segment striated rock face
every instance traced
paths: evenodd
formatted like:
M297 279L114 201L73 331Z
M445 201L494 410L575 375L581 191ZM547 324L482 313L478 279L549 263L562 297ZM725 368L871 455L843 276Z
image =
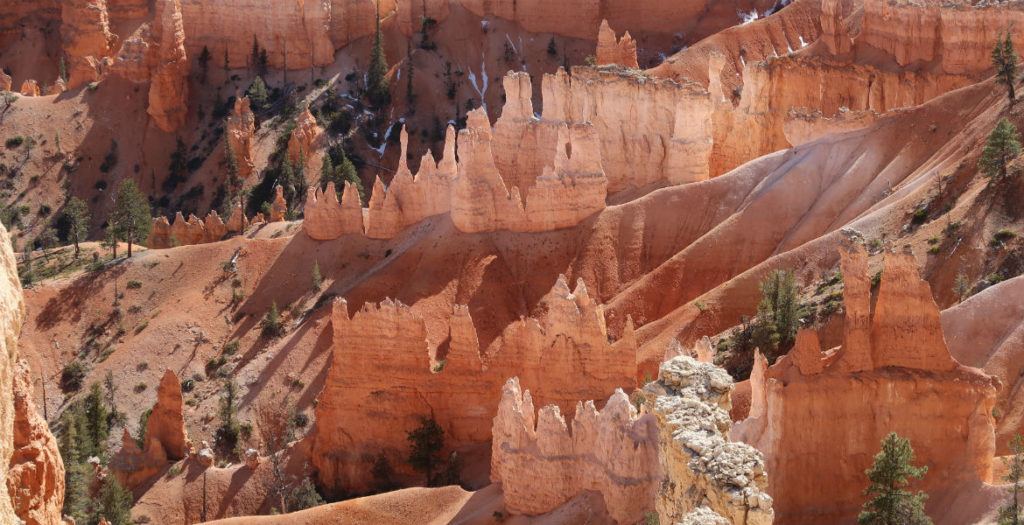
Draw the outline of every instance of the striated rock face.
M157 391L157 400L147 421L144 444L141 450L126 428L122 438L122 448L110 460L111 471L126 488L132 489L159 473L167 464L187 457L191 446L185 430L183 414L183 401L179 379L172 371L167 370L162 378Z
M287 151L290 162L296 166L302 166L307 170L318 168L320 160L316 153L324 132L308 108L296 119L296 126L289 139Z
M253 159L253 153L255 129L255 118L250 106L250 101L248 97L239 97L236 101L232 113L228 115L226 125L227 138L230 145L230 150L234 155L235 161L238 167L238 174L241 179L246 179L252 175L256 168Z
M602 307L595 303L581 280L572 291L562 276L538 306L536 317L527 317L509 325L496 339L485 346L477 339L477 329L467 307L457 305L449 321L444 340L428 339L425 321L403 304L389 300L377 305L368 304L350 317L346 301L336 301L332 315L333 361L315 410L318 424L311 438L311 462L318 472L319 483L330 491L370 489L373 459L383 452L403 474L410 474L403 459L409 451L405 434L419 426L421 417L433 416L445 431L445 443L454 449L485 444L491 439L491 420L506 378L516 376L540 404L554 404L567 413L581 400L604 398L619 387L631 388L636 384L635 341L626 339L609 344ZM357 427L359 432L345 431Z
M640 415L622 390L617 390L599 412L593 402L577 403L571 434L558 406L546 406L535 416L531 394L522 391L516 377L506 382L493 426L491 480L501 483L505 506L514 513L535 515L550 512L587 490L601 494L610 516L618 523L639 523L647 513L656 510L661 523L721 523L739 525L766 525L773 522L772 498L765 493L767 482L762 454L747 444L728 442L730 395L734 383L724 370L684 355L663 362L658 379L643 389Z
M598 66L607 65L617 65L635 69L639 67L637 60L637 48L636 43L627 31L620 41L617 37L615 32L609 25L607 20L603 20L598 33L596 56L596 62Z
M99 60L111 54L111 49L116 41L116 36L111 33L107 2L106 0L70 0L62 2L61 25L61 33L64 51L68 59L69 87L73 89L99 79Z
M870 466L884 436L894 431L911 440L918 461L930 467L921 485L922 490L948 489L990 478L995 447L992 412L999 380L953 361L944 342L938 312L927 283L918 277L914 257L902 254L887 254L876 304L872 310L867 254L859 247L843 254L844 304L843 346L836 355L824 356L813 333L800 332L795 349L771 367L759 362L760 372L751 376L751 416L736 425L733 436L758 447L765 455L772 480L770 491L774 496L780 522L802 524L841 522L854 519L862 503L863 471Z
M662 477L658 460L658 430L651 415L639 417L628 396L619 388L599 412L593 401L577 403L571 429L557 406L545 406L536 415L530 392L521 390L518 377L506 381L492 429L491 480L501 484L506 508L513 513L535 515L550 512L585 491L596 491L603 496L610 516L620 523L637 523L643 520L645 511L651 510Z
M206 45L218 62L222 60L226 50L232 68L251 68L251 53L254 36L265 50L272 68L305 69L327 65L333 62L335 47L330 38L332 23L332 5L341 2L328 0L308 0L296 2L283 2L271 0L181 0L181 6L189 55L197 56ZM373 31L374 25L371 17L368 33ZM371 9L373 4L370 0L363 0Z
M183 125L188 115L188 77L190 65L185 49L185 35L182 17L180 0L157 0L155 18L152 30L153 45L149 48L151 68L151 81L147 111L156 126L166 132L173 132Z
M6 484L16 515L27 525L62 525L62 512L65 488L65 471L57 442L45 420L38 413L32 399L32 378L30 369L25 361L19 361L15 373L13 393L14 405L14 427L13 442L14 450L7 472Z
M769 525L774 521L773 500L766 493L768 482L764 459L759 452L747 444L729 441L730 423L729 414L732 379L724 370L709 363L703 363L687 356L679 356L663 363L660 368L658 381L651 383L644 388L647 409L656 416L659 433L660 463L667 482L661 483L656 504L661 523L693 522L697 517L718 515L727 524Z
M15 364L18 356L17 343L25 313L20 281L18 277L16 263L6 228L0 226L0 458L7 462L15 449L15 422L29 415L17 413L14 398L14 378ZM4 482L0 484L0 523L16 523L18 519L12 509L8 478L4 477Z

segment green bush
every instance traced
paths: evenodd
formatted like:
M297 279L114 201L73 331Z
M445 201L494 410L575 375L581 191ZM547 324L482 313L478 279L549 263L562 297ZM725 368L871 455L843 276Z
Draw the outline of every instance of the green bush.
M6 138L5 145L7 148L12 149L19 147L25 142L25 138L22 136L15 136L7 139Z
M64 366L61 373L60 383L62 390L69 392L76 391L80 389L86 374L85 368L80 361L73 361Z

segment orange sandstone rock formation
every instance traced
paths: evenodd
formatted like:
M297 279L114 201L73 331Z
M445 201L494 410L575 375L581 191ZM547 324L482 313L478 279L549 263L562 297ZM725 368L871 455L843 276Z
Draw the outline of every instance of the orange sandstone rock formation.
M0 71L0 91L11 91L13 82L12 77L8 75L2 71Z
M171 462L186 458L191 447L185 430L183 414L183 401L179 378L171 371L167 369L157 390L157 400L147 421L145 433L145 440L141 449L126 428L122 440L122 448L111 460L110 465L111 471L125 487L132 489L157 474Z
M639 67L637 60L636 43L627 31L621 40L616 37L616 33L609 25L607 20L603 20L598 33L596 56L596 62L598 66L607 65L617 65L635 69Z
M47 423L38 413L32 399L32 377L26 361L18 361L15 373L13 393L14 405L14 431L13 438L14 452L11 457L7 473L6 483L16 515L27 525L58 525L63 523L62 514L65 486L65 470L56 439L52 434Z
M537 414L529 391L521 391L518 378L511 378L503 387L501 400L492 430L491 480L501 485L506 508L513 513L533 515L548 513L585 491L591 490L602 494L610 516L620 523L637 523L643 520L645 512L652 510L662 475L658 461L658 430L651 415L640 417L623 390L616 390L602 410L598 411L593 401L577 402L572 422L567 424L557 405L543 406Z
M637 523L655 509L662 523L686 522L767 525L773 521L772 499L764 493L767 483L762 455L747 444L728 442L731 378L721 369L683 355L662 363L658 380L645 387L640 415L620 389L613 394L601 412L591 402L577 403L571 432L557 405L543 407L535 417L531 393L522 391L515 377L505 384L493 428L491 480L501 483L506 508L515 513L535 515L548 513L587 490L600 493L610 516L618 523Z
M111 54L112 47L116 41L116 36L111 32L106 0L70 0L62 3L61 26L64 53L68 57L69 87L73 89L99 79L100 75L98 69L101 59Z
M17 413L15 399L15 370L18 353L18 339L25 315L24 302L15 258L10 246L10 238L5 227L0 226L0 458L7 462L15 450L15 425L18 420L29 415ZM0 522L9 523L16 523L18 519L12 507L12 499L6 478L0 485Z
M489 442L492 413L500 400L503 381L515 374L541 404L557 404L564 412L572 409L578 401L605 397L617 387L632 388L635 384L635 341L625 339L609 344L602 307L595 303L581 280L573 291L562 276L538 307L538 316L515 321L485 347L479 342L474 320L465 306L455 307L443 340L428 339L425 320L400 303L388 300L378 305L367 304L350 318L346 301L336 301L332 317L333 361L315 410L318 424L311 438L311 463L317 469L320 485L330 491L370 489L372 463L378 454L383 454L404 474L410 474L403 465L409 445L405 434L418 426L422 417L432 417L445 429L446 444L456 450ZM360 428L358 434L344 429Z
M815 334L802 331L793 352L769 368L764 360L757 361L758 373L751 375L751 416L736 426L733 436L758 447L765 455L772 482L769 492L773 494L780 521L797 524L845 521L854 518L862 502L863 472L869 467L883 437L894 431L911 440L918 462L930 466L920 488L933 493L990 478L995 447L992 412L999 381L981 371L961 365L951 357L943 339L938 311L927 283L918 277L914 258L901 254L887 254L876 304L872 310L866 253L859 247L843 254L844 304L846 313L841 351L830 356L821 355ZM810 422L831 421L826 426Z
M29 79L24 81L21 87L20 91L21 95L28 97L37 97L41 95L40 87L37 81L33 79Z
M296 118L296 126L292 133L288 143L287 154L291 163L297 167L301 166L308 171L320 166L317 152L324 132L308 108Z
M180 211L176 214L173 223L163 216L154 218L150 234L145 243L148 248L155 249L164 249L179 246L210 243L220 241L230 234L236 234L244 232L250 225L260 221L255 220L251 221L245 216L240 202L234 209L226 225L215 210L209 212L203 220L191 214L187 220Z
M255 129L255 117L250 107L250 101L248 97L239 97L236 101L232 113L228 115L226 125L227 138L231 153L233 153L238 169L238 176L244 180L251 176L256 169L253 159L253 153Z
M190 63L185 50L185 35L182 17L180 0L157 0L155 18L152 29L153 43L149 49L151 68L151 81L147 111L156 126L166 132L173 132L183 125L187 117L188 109L188 78Z
M287 203L283 193L283 187L279 185L276 188L276 192L274 200L271 205L271 214L268 222L279 222L284 221L288 210Z

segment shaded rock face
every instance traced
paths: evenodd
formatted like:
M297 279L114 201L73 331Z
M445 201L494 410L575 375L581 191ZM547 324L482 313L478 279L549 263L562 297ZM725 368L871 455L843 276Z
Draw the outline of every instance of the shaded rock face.
M734 383L723 369L681 355L662 364L658 380L644 387L640 414L621 389L615 392L599 412L592 401L578 403L570 432L558 406L545 406L535 415L531 393L522 391L517 378L507 380L493 425L491 480L501 483L505 506L514 513L535 515L550 512L586 491L601 493L610 516L618 523L639 523L651 512L657 512L661 523L712 523L766 525L773 521L772 499L764 492L767 482L762 454L747 444L728 442L730 394Z
M152 29L153 44L149 47L151 70L148 113L157 127L166 132L173 132L182 126L187 118L188 108L188 77L190 65L185 48L185 37L180 0L157 0L155 17Z
M157 399L147 420L143 446L141 450L126 428L122 437L122 448L111 458L110 468L121 484L130 490L135 488L161 471L170 463L188 457L191 446L185 430L183 414L183 399L178 378L171 370L167 370L162 378L157 391Z
M377 305L368 304L350 317L346 301L335 302L332 318L333 341L332 364L316 406L317 427L312 436L311 462L318 472L319 485L330 491L362 491L372 488L371 470L376 456L383 453L403 476L412 474L405 465L409 445L405 434L419 426L422 418L432 416L444 430L446 445L455 449L483 445L491 441L491 421L506 379L514 374L540 404L555 404L568 413L580 400L605 398L618 387L632 388L636 382L635 341L631 337L609 344L602 307L595 303L581 280L572 291L563 276L542 300L536 317L527 317L511 324L489 345L480 345L475 324L467 306L456 306L443 340L428 340L425 321L406 306L390 300Z
M11 76L8 75L2 71L0 71L0 91L11 91L12 89L13 80Z
M995 449L993 411L999 380L954 361L944 342L939 314L927 283L920 278L912 255L887 254L876 304L872 308L867 256L862 247L842 253L845 316L842 348L836 354L822 355L816 335L801 331L793 351L770 367L761 359L751 380L751 417L737 424L732 434L764 452L772 479L771 488L780 522L802 524L846 521L855 518L862 502L865 469L870 466L884 436L893 431L911 440L917 462L930 468L919 487L929 493L989 479Z
M19 415L16 411L14 391L15 363L18 355L17 344L25 312L20 283L17 273L16 263L6 228L0 225L0 461L7 462L15 450L15 422L28 416L24 414ZM14 512L9 486L9 469L3 469L4 474L3 483L0 483L0 523L16 523L18 519Z
M57 441L50 431L49 426L37 411L32 399L32 376L27 364L20 360L17 365L13 391L15 417L13 440L14 450L7 472L6 484L16 515L27 525L57 525L63 523L62 516L65 488L65 472Z
M506 381L492 429L491 480L501 484L506 509L514 513L532 515L548 513L585 491L596 491L603 496L610 516L620 523L637 523L643 520L645 512L653 509L654 496L662 479L658 459L658 430L651 415L640 417L623 390L617 390L599 412L593 401L578 402L570 426L555 405L542 407L537 415L529 391L522 392L517 377Z
M599 29L596 54L596 62L598 66L609 65L618 65L629 68L638 68L636 49L636 43L627 31L621 40L616 37L616 33L609 25L607 20L603 20Z

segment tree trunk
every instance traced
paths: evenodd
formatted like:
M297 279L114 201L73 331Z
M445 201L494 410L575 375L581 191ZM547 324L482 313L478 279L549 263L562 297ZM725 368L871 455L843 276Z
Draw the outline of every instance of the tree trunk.
M75 252L74 257L76 260L78 259L80 254L80 250L79 243L77 239L75 239L74 242L74 248Z
M130 238L128 241L128 246L127 257L130 258L132 257L132 242Z

